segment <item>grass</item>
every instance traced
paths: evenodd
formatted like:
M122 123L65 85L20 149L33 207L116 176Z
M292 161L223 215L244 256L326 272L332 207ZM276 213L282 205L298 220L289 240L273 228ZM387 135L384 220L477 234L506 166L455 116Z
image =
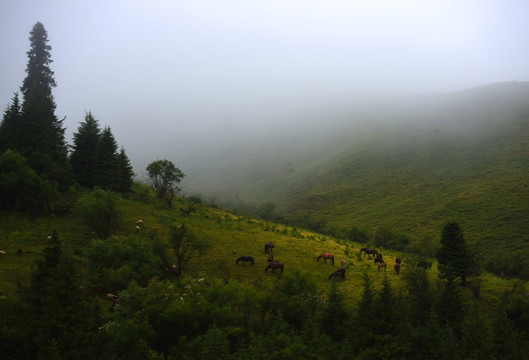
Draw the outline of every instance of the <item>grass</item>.
M117 235L135 234L135 220L144 219L141 231L136 236L142 237L146 242L150 241L148 234L155 227L159 236L167 236L169 223L185 223L196 235L211 240L212 247L204 257L192 259L182 276L211 276L223 279L233 279L250 284L264 283L277 284L281 276L279 272L265 271L268 256L264 254L264 244L270 241L274 243L274 258L286 264L283 276L296 271L305 272L323 291L327 291L331 283L327 277L340 266L340 260L345 259L347 272L345 281L339 281L339 286L348 302L355 303L361 297L363 273L367 272L372 279L376 288L380 288L385 275L389 278L394 289L404 289L403 276L413 262L413 256L381 249L388 264L387 273L377 270L373 259L359 255L360 244L340 240L302 229L298 229L270 222L239 216L219 208L197 205L197 211L185 217L180 209L190 205L185 199L179 199L171 211L161 205L145 203L130 199L121 199L119 205L121 220ZM3 213L0 222L2 233L0 248L8 253L0 258L0 293L6 295L14 294L29 283L31 269L46 244L46 238L53 230L57 230L61 239L67 242L81 255L92 239L74 212L62 217L43 217L31 222L21 214ZM498 298L503 291L511 286L509 281L484 274L482 278L482 292L491 302ZM235 264L235 260L242 255L252 255L255 259L255 266ZM332 252L335 256L335 265L315 260L323 252ZM396 275L392 268L396 255L403 258L402 275ZM428 273L434 287L438 284L436 264ZM18 248L24 249L21 257L15 253Z

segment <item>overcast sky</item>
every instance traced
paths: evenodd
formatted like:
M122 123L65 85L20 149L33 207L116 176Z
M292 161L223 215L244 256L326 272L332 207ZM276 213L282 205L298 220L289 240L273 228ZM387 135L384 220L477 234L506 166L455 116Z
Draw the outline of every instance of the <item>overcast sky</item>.
M4 110L24 80L30 31L37 20L45 25L52 50L52 66L58 86L54 90L58 117L66 117L67 141L90 110L103 127L109 124L119 144L124 146L130 159L163 158L169 150L189 140L189 134L201 134L202 140L213 141L223 131L256 124L281 122L300 109L346 101L356 93L449 92L496 82L529 80L529 1L519 0L362 1L344 0L266 0L195 0L189 1L167 0L80 1L64 0L0 0L0 104ZM137 148L139 141L148 146Z

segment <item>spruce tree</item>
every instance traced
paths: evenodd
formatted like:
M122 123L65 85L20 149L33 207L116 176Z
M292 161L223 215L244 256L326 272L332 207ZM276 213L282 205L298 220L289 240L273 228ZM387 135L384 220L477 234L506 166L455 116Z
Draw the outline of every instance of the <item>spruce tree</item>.
M37 173L44 174L48 178L57 182L64 191L73 181L67 157L67 146L64 134L63 121L58 119L55 113L56 106L52 92L52 88L56 86L53 72L50 68L51 60L51 47L48 43L48 35L42 23L37 22L30 33L30 49L27 53L28 59L25 78L21 90L23 95L22 114L18 135L16 139L17 149L23 156L27 158L30 165Z
M107 190L117 191L119 189L120 181L120 175L117 150L118 146L112 133L110 127L106 126L101 134L99 145L95 156L94 173L94 185Z
M119 189L118 189L121 193L125 193L129 192L131 187L133 183L134 175L133 168L127 156L123 147L118 155L119 179Z
M11 103L6 109L4 113L3 119L0 125L0 154L4 152L9 149L13 150L17 150L17 140L21 137L19 129L21 118L21 106L18 93L15 93Z
M70 160L73 172L79 184L85 186L92 187L96 185L94 178L94 172L96 164L94 154L96 155L99 147L101 131L98 122L93 116L91 112L86 112L84 123L83 121L78 128L78 132L73 134L73 151Z
M456 277L460 277L463 284L466 284L466 278L470 275L472 267L472 259L462 232L460 226L455 222L449 222L443 227L441 238L441 247L438 252L437 257L439 264L439 269L442 276L446 278L450 274Z

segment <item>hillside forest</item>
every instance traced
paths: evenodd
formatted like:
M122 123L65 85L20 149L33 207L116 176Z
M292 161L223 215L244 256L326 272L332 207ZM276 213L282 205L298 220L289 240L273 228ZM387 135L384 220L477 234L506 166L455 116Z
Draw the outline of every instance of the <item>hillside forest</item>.
M343 233L313 221L297 222L278 216L273 205L230 210L208 203L197 196L181 196L180 185L186 174L170 160L154 160L146 167L147 183L134 181L133 169L123 147L119 147L108 125L102 127L91 112L87 112L70 145L65 142L65 129L55 113L56 106L52 92L55 85L47 31L38 21L31 30L26 77L4 113L0 127L0 336L2 359L315 359L523 359L529 351L529 295L523 271L505 267L491 272L481 250L469 242L464 224L455 216L445 217L436 230L435 241L409 239L409 235L386 228L373 233L354 226ZM524 259L510 259L522 267Z

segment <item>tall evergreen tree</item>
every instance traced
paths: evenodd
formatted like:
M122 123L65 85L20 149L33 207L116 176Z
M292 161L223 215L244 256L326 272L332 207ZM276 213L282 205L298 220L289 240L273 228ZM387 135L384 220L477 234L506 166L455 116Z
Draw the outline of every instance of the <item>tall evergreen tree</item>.
M101 134L99 145L95 156L94 173L94 185L98 186L104 189L116 191L119 189L120 181L120 175L117 150L118 146L112 133L110 127L106 126Z
M118 189L121 193L125 193L129 192L131 187L133 183L134 175L133 168L127 156L123 147L118 155L119 178L120 180L119 189Z
M450 274L456 277L460 277L463 284L466 284L466 278L470 275L472 268L472 259L461 229L459 225L455 222L449 222L443 227L441 238L441 247L437 253L437 257L439 264L439 269L442 276L446 278Z
M18 93L15 93L11 103L6 109L0 126L0 154L4 152L9 149L13 150L17 150L17 139L20 139L19 129L21 118L21 106Z
M32 344L36 359L78 359L95 358L102 355L104 350L101 346L103 342L102 334L98 329L102 322L99 316L99 311L94 302L89 301L75 262L73 254L69 248L65 247L54 232L51 238L49 245L44 251L44 258L37 263L37 270L33 273L28 295L28 303L30 307L31 319L28 327L32 329Z
M94 173L96 164L94 153L96 155L99 147L101 131L98 122L93 116L91 112L86 112L84 123L83 121L78 128L78 132L73 134L73 151L70 160L73 172L79 184L85 186L92 187L96 185L94 178Z
M50 68L51 60L51 47L48 43L48 35L42 23L37 22L30 33L30 49L27 53L28 59L25 78L21 90L23 95L22 114L22 120L20 126L20 136L16 138L17 149L23 156L27 158L30 165L35 171L57 182L62 190L66 189L73 181L67 157L67 146L64 134L63 121L58 119L55 113L56 106L52 92L52 88L56 86L53 72Z

